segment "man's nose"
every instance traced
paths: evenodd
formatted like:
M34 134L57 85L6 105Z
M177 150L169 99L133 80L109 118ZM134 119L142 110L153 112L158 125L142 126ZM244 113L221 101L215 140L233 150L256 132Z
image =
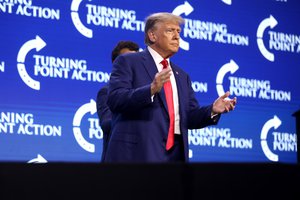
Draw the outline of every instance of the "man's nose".
M180 38L180 34L177 32L175 32L174 37L174 39L179 40Z

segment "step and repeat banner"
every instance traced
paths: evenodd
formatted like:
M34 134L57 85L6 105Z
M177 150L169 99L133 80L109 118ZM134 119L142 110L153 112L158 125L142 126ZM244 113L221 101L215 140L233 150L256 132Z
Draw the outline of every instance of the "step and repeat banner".
M296 0L190 0L186 1L180 0L64 0L0 0L0 161L35 163L56 162L99 162L101 157L103 134L96 111L96 98L98 90L108 82L112 67L110 55L112 50L119 40L131 40L137 43L144 49L144 19L150 14L156 12L171 12L184 18L186 23L182 26L179 52L171 60L180 66L190 75L195 93L200 105L210 104L227 90L231 92L231 97L237 96L238 104L234 112L222 115L219 125L189 131L189 156L191 162L270 162L297 163L297 146L296 121L292 114L300 109L300 27L297 23L300 18L300 3Z

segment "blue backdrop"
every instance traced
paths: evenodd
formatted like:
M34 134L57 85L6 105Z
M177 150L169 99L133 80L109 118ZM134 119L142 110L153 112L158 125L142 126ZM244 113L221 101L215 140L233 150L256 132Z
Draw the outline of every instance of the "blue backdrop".
M196 130L189 130L190 158L191 162L274 162L297 163L297 141L295 120L292 114L300 108L299 74L300 56L300 27L296 24L300 16L300 3L295 0L256 0L248 1L226 0L191 0L187 1L169 0L160 1L146 0L142 1L134 0L75 0L71 1L49 0L0 0L0 89L1 93L0 104L0 161L16 161L32 163L39 162L100 162L102 148L102 131L98 124L95 101L98 90L108 81L112 65L110 57L111 51L119 40L133 40L144 49L144 19L150 14L156 12L172 12L185 18L185 24L182 28L180 51L170 59L190 74L196 96L201 105L207 105L228 90L238 98L238 105L233 113L223 115L218 125Z

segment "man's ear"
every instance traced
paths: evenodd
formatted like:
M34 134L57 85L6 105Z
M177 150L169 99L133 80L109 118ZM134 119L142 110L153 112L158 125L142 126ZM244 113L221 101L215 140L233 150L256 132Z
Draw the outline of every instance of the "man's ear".
M156 40L156 36L153 31L148 31L148 36L151 42L155 42Z

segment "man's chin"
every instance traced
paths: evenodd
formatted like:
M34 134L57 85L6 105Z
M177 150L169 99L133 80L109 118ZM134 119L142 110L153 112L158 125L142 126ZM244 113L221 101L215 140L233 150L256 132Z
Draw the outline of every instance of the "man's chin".
M179 49L179 47L175 47L177 48L172 49L173 53L177 53Z

